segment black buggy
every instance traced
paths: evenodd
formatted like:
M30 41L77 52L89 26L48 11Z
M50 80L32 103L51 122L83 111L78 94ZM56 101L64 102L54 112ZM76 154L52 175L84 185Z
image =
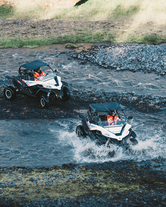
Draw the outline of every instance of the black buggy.
M5 86L4 91L4 95L7 100L13 100L16 96L17 93L27 95L31 97L39 99L39 102L42 108L48 108L49 104L49 102L53 100L58 99L64 102L68 101L70 97L70 91L67 83L63 81L61 81L61 77L55 74L56 70L54 72L53 70L48 64L39 60L36 60L31 62L24 64L19 67L19 75L14 77L5 76L12 83L10 84ZM40 69L45 70L45 75L41 77L35 78L35 71L39 70Z

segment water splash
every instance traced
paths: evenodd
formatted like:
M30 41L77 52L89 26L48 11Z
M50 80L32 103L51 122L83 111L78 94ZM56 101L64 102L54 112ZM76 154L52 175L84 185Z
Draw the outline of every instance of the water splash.
M132 160L139 161L151 159L155 158L160 157L166 158L166 146L165 141L166 137L163 132L161 128L156 126L149 128L151 127L146 126L146 122L134 122L135 127L138 139L138 145L132 146L128 149L122 148L116 145L110 145L108 148L104 145L98 145L95 141L88 137L84 138L78 138L74 132L69 132L67 123L63 123L64 131L59 132L60 137L59 138L62 142L72 146L73 158L76 163L80 163L103 162L113 161L126 160ZM73 120L72 124L74 130L78 124L76 120ZM139 117L139 121L141 120Z
M77 137L75 132L76 126L80 124L79 120L75 119L44 120L12 120L8 121L2 120L0 122L0 153L1 157L0 162L0 166L37 166L60 165L67 163L99 163L112 161L115 162L121 160L132 160L139 161L152 159L160 157L162 158L166 158L166 139L164 123L164 115L158 116L159 117L156 122L155 115L147 115L133 111L132 114L135 119L132 124L138 138L138 145L132 146L127 150L115 145L108 147L104 145L98 145L95 140L93 140L87 136L86 138L81 138Z

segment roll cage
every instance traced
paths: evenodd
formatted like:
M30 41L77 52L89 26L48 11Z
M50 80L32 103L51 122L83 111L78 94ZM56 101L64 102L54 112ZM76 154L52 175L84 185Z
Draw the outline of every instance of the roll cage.
M127 119L122 107L118 105L119 104L115 102L111 102L109 103L97 104L93 104L89 105L89 109L87 113L88 117L87 117L90 122L95 124L99 124L101 122L106 122L107 120L107 115L111 114L110 113L110 112L114 112L119 118L124 120L125 122L126 120Z
M19 68L19 73L22 79L29 80L35 81L34 80L34 74L36 69L46 66L53 72L57 72L56 71L52 71L54 70L46 63L39 60L37 60L21 65Z

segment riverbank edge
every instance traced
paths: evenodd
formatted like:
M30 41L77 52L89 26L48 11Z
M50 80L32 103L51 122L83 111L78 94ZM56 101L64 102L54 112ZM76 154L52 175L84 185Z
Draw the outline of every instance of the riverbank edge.
M20 38L22 37L16 38L0 38L0 49L17 48L27 48L32 49L37 48L43 46L47 46L57 44L66 44L66 47L70 48L74 48L77 47L77 44L82 43L113 43L117 44L126 43L126 41L117 41L115 40L115 36L110 34L109 33L108 38L105 38L105 34L104 33L96 34L98 33L92 34L91 34L87 37L86 33L83 34L75 36L71 35L67 35L47 38L41 37L35 38L37 37L29 38ZM128 43L137 43L141 44L154 45L165 44L166 42L166 37L157 35L150 34L144 34L146 35L141 35L143 36L139 38L136 36L130 36L127 42ZM100 38L96 37L100 35Z
M144 161L140 162L128 161L120 161L116 162L83 164L84 165L75 164L71 163L60 166L53 166L41 168L30 168L22 167L0 168L0 206L42 206L55 206L53 205L62 206L69 206L77 204L78 207L81 202L91 202L91 197L93 201L95 200L97 206L102 206L103 201L108 206L112 201L115 206L121 204L127 204L127 206L140 206L145 204L159 206L164 206L166 202L165 192L166 186L166 178L165 174L166 160L165 160L159 158L152 161ZM139 196L139 200L135 198Z
M32 49L44 45L51 45L59 43L63 44L70 43L78 44L79 43L106 43L106 42L118 44L119 43L134 43L153 44L157 44L166 43L166 35L162 27L160 33L155 31L159 31L150 24L146 24L147 31L139 29L138 31L133 29L134 30L127 29L131 22L129 21L80 21L49 19L38 20L36 19L0 19L0 28L1 32L0 39L0 49L7 48L28 48Z

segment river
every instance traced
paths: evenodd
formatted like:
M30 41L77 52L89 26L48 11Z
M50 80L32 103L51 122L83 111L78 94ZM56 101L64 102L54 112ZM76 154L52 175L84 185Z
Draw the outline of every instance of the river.
M0 166L4 167L19 166L40 167L44 166L59 165L66 163L84 163L103 162L125 160L134 160L139 162L145 160L150 160L158 158L162 158L166 159L166 124L165 120L166 114L164 110L153 113L146 113L140 112L135 109L126 108L126 113L133 116L132 125L137 135L138 145L131 148L130 151L125 151L121 148L116 146L112 146L108 148L103 145L99 146L89 138L83 139L78 138L75 133L75 129L80 120L72 117L70 119L65 117L56 119L36 119L14 120L0 120ZM81 62L81 60L74 59L69 56L73 53L73 49L65 49L63 45L54 45L31 50L27 49L7 49L1 50L0 86L3 87L6 81L3 77L6 75L17 75L19 65L27 61L38 59L50 63L53 68L58 69L58 75L73 87L86 89L96 93L100 93L102 97L104 92L131 93L138 95L147 95L153 96L156 102L156 97L165 97L166 86L165 77L154 73L144 73L140 71L134 73L131 71L124 71L105 69L100 66L87 62L86 64ZM83 49L89 48L92 44L82 45L74 51L80 52ZM114 157L110 154L113 150L115 151Z

